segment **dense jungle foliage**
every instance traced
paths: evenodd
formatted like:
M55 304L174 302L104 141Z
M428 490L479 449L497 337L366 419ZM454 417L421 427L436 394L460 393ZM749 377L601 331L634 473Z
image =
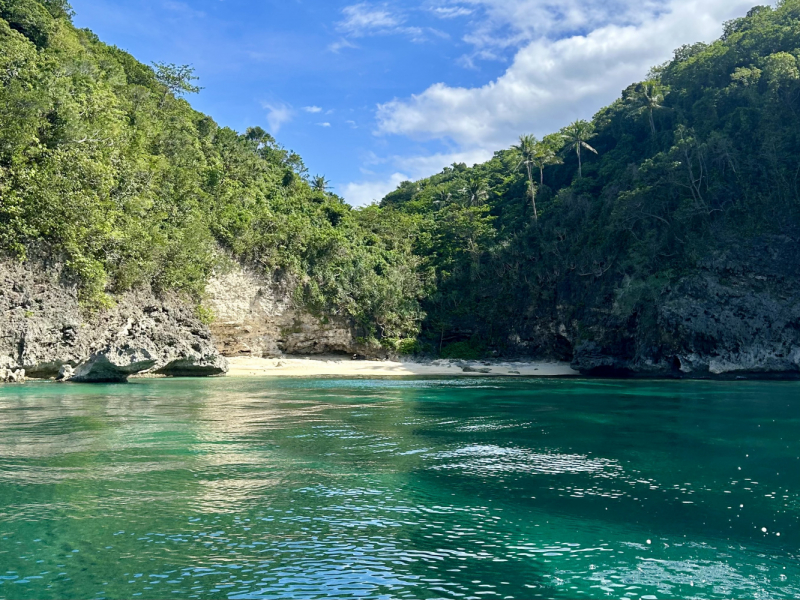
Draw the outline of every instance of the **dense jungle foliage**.
M534 339L542 323L579 322L594 310L641 315L681 275L691 271L714 250L765 235L800 236L800 104L800 0L783 0L776 8L758 7L728 24L720 41L686 46L588 122L580 121L540 140L528 135L481 166L457 164L428 179L404 183L378 205L355 211L327 189L324 177L310 178L301 159L258 126L240 134L193 110L183 96L197 91L191 68L164 64L147 66L71 23L71 9L65 0L0 0L0 252L21 258L44 248L62 257L89 307L107 304L114 293L141 285L183 293L199 302L222 247L226 253L298 283L298 300L317 312L350 316L364 337L392 347L467 358L489 352L519 352L519 340ZM560 353L534 344L525 346L530 353Z

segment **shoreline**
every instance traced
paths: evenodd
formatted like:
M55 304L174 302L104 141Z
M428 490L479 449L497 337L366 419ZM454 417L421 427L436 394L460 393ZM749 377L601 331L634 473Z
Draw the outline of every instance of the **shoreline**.
M514 362L496 362L453 360L436 360L428 362L377 360L355 360L340 356L316 356L310 357L257 358L253 357L228 357L230 369L225 377L232 378L255 377L318 377L322 376L343 377L429 376L488 377L578 377L580 373L572 369L568 363L536 361Z

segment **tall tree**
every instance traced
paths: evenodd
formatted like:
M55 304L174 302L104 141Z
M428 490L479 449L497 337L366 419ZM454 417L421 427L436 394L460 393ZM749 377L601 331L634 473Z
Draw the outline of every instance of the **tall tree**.
M446 188L442 188L437 191L433 203L440 208L450 203L451 198L451 194Z
M530 134L520 136L518 145L511 146L518 159L516 170L524 166L527 172L527 190L532 202L533 211L535 220L538 220L538 213L535 200L536 190L536 185L533 180L533 168L536 164L536 158L540 143L534 135Z
M254 127L247 127L245 134L245 138L249 141L254 142L260 145L262 143L267 139L272 137L263 129L259 125Z
M202 88L191 83L199 79L194 74L194 68L189 65L179 65L157 62L152 64L155 68L157 81L163 85L165 89L160 105L163 106L167 98L170 93L177 97L189 93L198 93Z
M582 150L585 149L597 154L599 153L592 146L588 144L588 141L596 136L593 124L584 120L579 120L566 127L561 131L562 138L566 141L566 148L571 149L575 149L578 159L579 165L579 177L582 177Z
M67 0L42 0L42 5L56 18L64 18L71 19L74 14L74 12L71 6Z
M311 181L311 186L314 190L319 192L326 193L329 187L330 182L322 175L318 175L313 177Z
M653 81L643 83L640 90L642 106L639 112L645 112L648 114L652 135L656 135L656 129L654 119L654 110L664 110L665 108L662 104L664 97L659 85Z
M465 195L470 206L479 206L488 196L488 189L485 179L479 176L472 176L467 182L466 186L462 191Z
M542 141L537 144L534 155L534 165L540 169L540 185L544 186L544 167L552 165L563 164L563 159L558 155L563 146L563 140L560 136L552 134L544 137Z

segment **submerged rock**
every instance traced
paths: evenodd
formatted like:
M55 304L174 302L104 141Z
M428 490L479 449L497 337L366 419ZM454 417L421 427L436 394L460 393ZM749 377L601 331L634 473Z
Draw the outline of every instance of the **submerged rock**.
M70 364L66 364L61 366L61 367L56 378L57 381L66 381L71 379L74 373L74 368Z
M97 383L106 382L110 383L125 382L130 376L150 370L155 366L157 361L146 351L138 350L126 352L113 349L113 350L96 354L77 366L69 380L78 383Z
M492 372L492 368L478 367L474 366L468 363L461 361L459 361L454 364L458 367L461 368L463 372L468 373L475 373L488 374Z
M169 363L154 372L158 374L174 377L216 376L225 374L228 370L228 364L226 358L218 355L177 359Z

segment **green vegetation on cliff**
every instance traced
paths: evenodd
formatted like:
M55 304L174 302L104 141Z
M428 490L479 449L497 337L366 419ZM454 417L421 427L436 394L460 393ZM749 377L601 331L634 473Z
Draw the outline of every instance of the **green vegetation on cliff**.
M190 68L159 64L151 68L71 24L69 6L62 0L0 0L0 250L20 257L43 248L58 254L79 283L86 303L104 304L111 293L140 285L201 297L220 246L236 257L298 282L299 298L315 311L351 316L364 337L451 356L478 356L490 350L570 356L574 345L601 313L646 332L658 297L713 253L768 236L800 237L800 0L783 0L777 8L755 7L745 17L726 23L724 36L715 43L686 46L588 122L580 121L538 141L530 135L481 166L455 165L426 180L404 183L378 205L355 211L326 189L324 177L310 179L301 160L257 126L240 135L192 109L183 96L197 90ZM570 343L553 328L566 323L572 331Z
M215 251L219 244L235 256L261 266L267 272L298 281L302 300L315 310L348 314L360 325L366 336L403 338L417 334L424 281L411 248L414 216L375 210L354 211L339 198L324 189L324 179L312 187L300 157L282 148L269 134L256 127L241 135L194 111L182 95L197 91L190 68L159 64L152 69L117 48L102 44L92 32L72 27L69 6L62 0L0 0L0 249L20 257L41 246L63 258L88 303L104 304L111 293L146 283L158 291L177 290L199 298L215 263Z

